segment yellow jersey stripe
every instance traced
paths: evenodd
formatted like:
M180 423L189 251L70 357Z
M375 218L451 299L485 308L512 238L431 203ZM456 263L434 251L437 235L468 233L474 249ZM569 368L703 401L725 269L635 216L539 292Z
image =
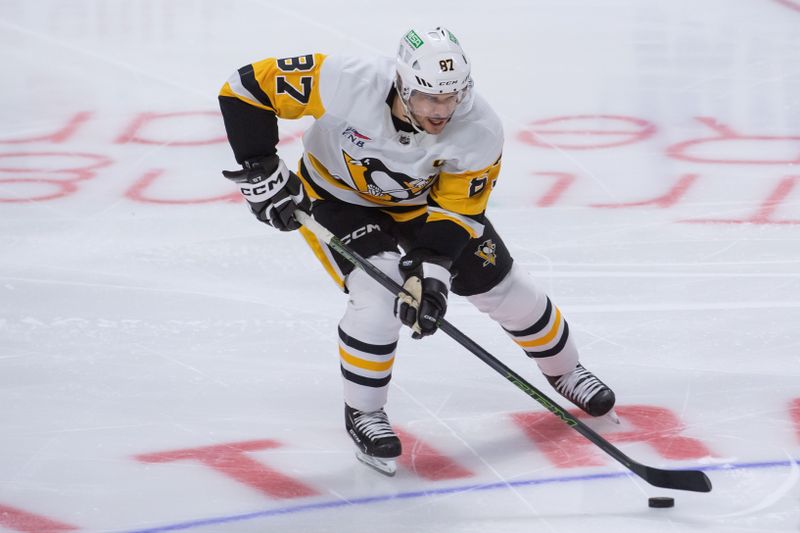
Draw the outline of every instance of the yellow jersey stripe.
M255 107L274 112L273 108L262 104L256 100L251 98L246 95L239 93L242 92L246 92L241 87L239 92L236 92L232 86L231 86L230 80L224 84L220 91L219 96L235 98Z
M394 362L394 354L391 358L384 362L379 362L371 361L357 357L347 352L340 346L339 348L339 352L341 359L350 365L361 369L378 372L383 372L391 370Z
M543 346L553 341L557 334L561 324L562 320L560 309L556 306L556 315L551 329L541 338L527 341L514 340L517 344L524 348L539 347Z
M315 200L321 200L323 199L316 191L308 182L306 178L298 167L297 175L303 184L305 193L311 198Z
M442 212L429 210L428 217L426 223L429 223L439 221L447 221L455 223L466 231L471 238L477 238L478 236L474 229L467 224L460 218L443 213Z
M312 232L304 227L300 227L299 231L314 254L320 262L325 270L339 287L344 291L344 279L337 265L334 264L328 257L322 247L322 245Z

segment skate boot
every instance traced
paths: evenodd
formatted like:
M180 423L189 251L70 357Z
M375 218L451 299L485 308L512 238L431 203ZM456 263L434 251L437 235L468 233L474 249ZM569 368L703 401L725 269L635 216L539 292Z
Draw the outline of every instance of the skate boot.
M358 448L355 455L360 461L386 475L393 476L396 472L396 464L393 459L401 455L402 451L400 440L393 430L383 409L371 412L359 411L345 404L345 417L346 429Z
M618 423L618 419L612 410L615 403L615 395L613 391L579 363L573 371L560 376L545 376L557 392L591 416L596 417L607 415L614 421Z

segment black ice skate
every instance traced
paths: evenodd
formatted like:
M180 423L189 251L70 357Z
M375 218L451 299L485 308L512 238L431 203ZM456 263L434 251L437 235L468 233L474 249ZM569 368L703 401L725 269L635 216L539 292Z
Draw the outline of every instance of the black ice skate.
M396 472L396 464L393 459L401 455L402 451L400 440L393 430L383 409L371 412L359 411L345 404L345 417L346 429L358 448L356 456L360 461L386 475L393 476Z
M607 416L616 423L620 423L613 409L616 400L614 392L594 375L579 363L573 371L560 376L545 376L557 392L588 414L594 417Z

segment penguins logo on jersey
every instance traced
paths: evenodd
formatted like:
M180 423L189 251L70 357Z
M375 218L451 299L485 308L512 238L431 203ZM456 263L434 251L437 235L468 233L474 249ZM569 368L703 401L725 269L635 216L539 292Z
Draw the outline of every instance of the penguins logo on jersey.
M496 245L490 238L479 245L475 253L475 255L484 260L482 267L486 267L490 264L494 266L496 263Z
M389 202L407 200L420 195L432 185L437 174L433 174L420 178L412 178L407 175L390 170L381 160L374 157L369 157L358 159L351 156L343 150L343 157L355 187L360 193Z

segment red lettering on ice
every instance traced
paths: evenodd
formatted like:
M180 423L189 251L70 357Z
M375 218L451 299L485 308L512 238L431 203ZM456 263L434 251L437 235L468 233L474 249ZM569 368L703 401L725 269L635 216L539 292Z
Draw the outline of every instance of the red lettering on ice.
M791 402L789 407L790 415L794 424L795 428L797 434L798 442L800 442L800 398L796 398Z
M742 134L710 117L699 117L695 119L712 131L710 136L680 142L667 148L666 153L672 158L697 163L747 165L783 165L800 163L800 135L780 135ZM748 151L752 152L752 156L747 157L742 154ZM770 156L765 155L770 149L774 150Z
M630 202L616 203L601 203L591 204L591 207L598 208L624 208L650 206L665 208L671 207L680 201L699 177L695 174L687 174L680 177L677 183L668 191L663 195L654 198L643 200Z
M80 528L6 505L0 504L0 526L15 531L27 533L58 533L78 530Z
M455 479L469 477L474 473L461 466L452 459L442 454L432 447L419 439L414 435L406 431L395 429L400 438L404 449L403 455L398 459L398 463L408 470L425 479L434 480Z
M649 445L664 458L674 460L686 460L712 456L711 452L700 440L680 435L684 428L680 420L670 410L653 406L617 406L616 411L622 421L627 425L633 426L633 430L610 433L602 432L603 436L610 442L641 442ZM568 468L605 465L608 461L599 452L596 446L548 412L516 413L512 418L553 464L563 468ZM589 418L583 413L576 410L570 412L578 418Z
M73 137L80 127L91 119L93 113L84 111L75 114L60 128L53 132L29 137L5 139L0 140L0 144L48 143L62 143Z
M188 146L200 146L227 142L227 136L222 133L211 130L206 131L210 128L222 128L222 122L219 111L187 111L183 112L155 113L149 112L139 114L114 142L118 144L135 143L153 145ZM197 138L179 138L178 133L182 134L187 131L200 131L202 135ZM212 121L208 121L205 128L197 126L197 119L214 117Z
M549 189L535 204L539 207L549 207L556 203L570 186L575 182L576 178L574 174L563 172L538 172L534 175L553 177L555 181Z
M79 183L96 177L97 171L112 164L112 160L106 156L90 153L47 151L13 152L0 154L0 189L7 189L0 197L0 202L13 203L46 201L71 195L79 189Z
M737 218L704 218L683 220L680 222L700 224L732 224L781 225L795 225L800 224L800 220L796 219L779 219L774 217L775 213L784 201L794 189L798 180L800 180L800 176L788 176L780 181L765 200L763 201L751 215Z
M278 448L281 444L272 440L256 440L249 441L138 455L135 459L147 463L163 463L188 460L197 461L227 477L261 492L273 498L285 499L298 498L316 495L316 490L263 464L246 455L250 452Z
M124 193L125 197L137 202L154 204L171 205L205 204L219 202L238 203L244 200L241 195L237 192L202 198L183 199L179 198L170 199L162 198L157 198L147 192L155 182L162 178L165 171L161 169L151 169L143 175Z
M570 150L590 150L617 147L644 141L654 135L657 127L648 121L634 117L611 115L575 115L571 116L560 116L534 121L528 124L527 128L519 133L517 138L524 143L543 148Z

